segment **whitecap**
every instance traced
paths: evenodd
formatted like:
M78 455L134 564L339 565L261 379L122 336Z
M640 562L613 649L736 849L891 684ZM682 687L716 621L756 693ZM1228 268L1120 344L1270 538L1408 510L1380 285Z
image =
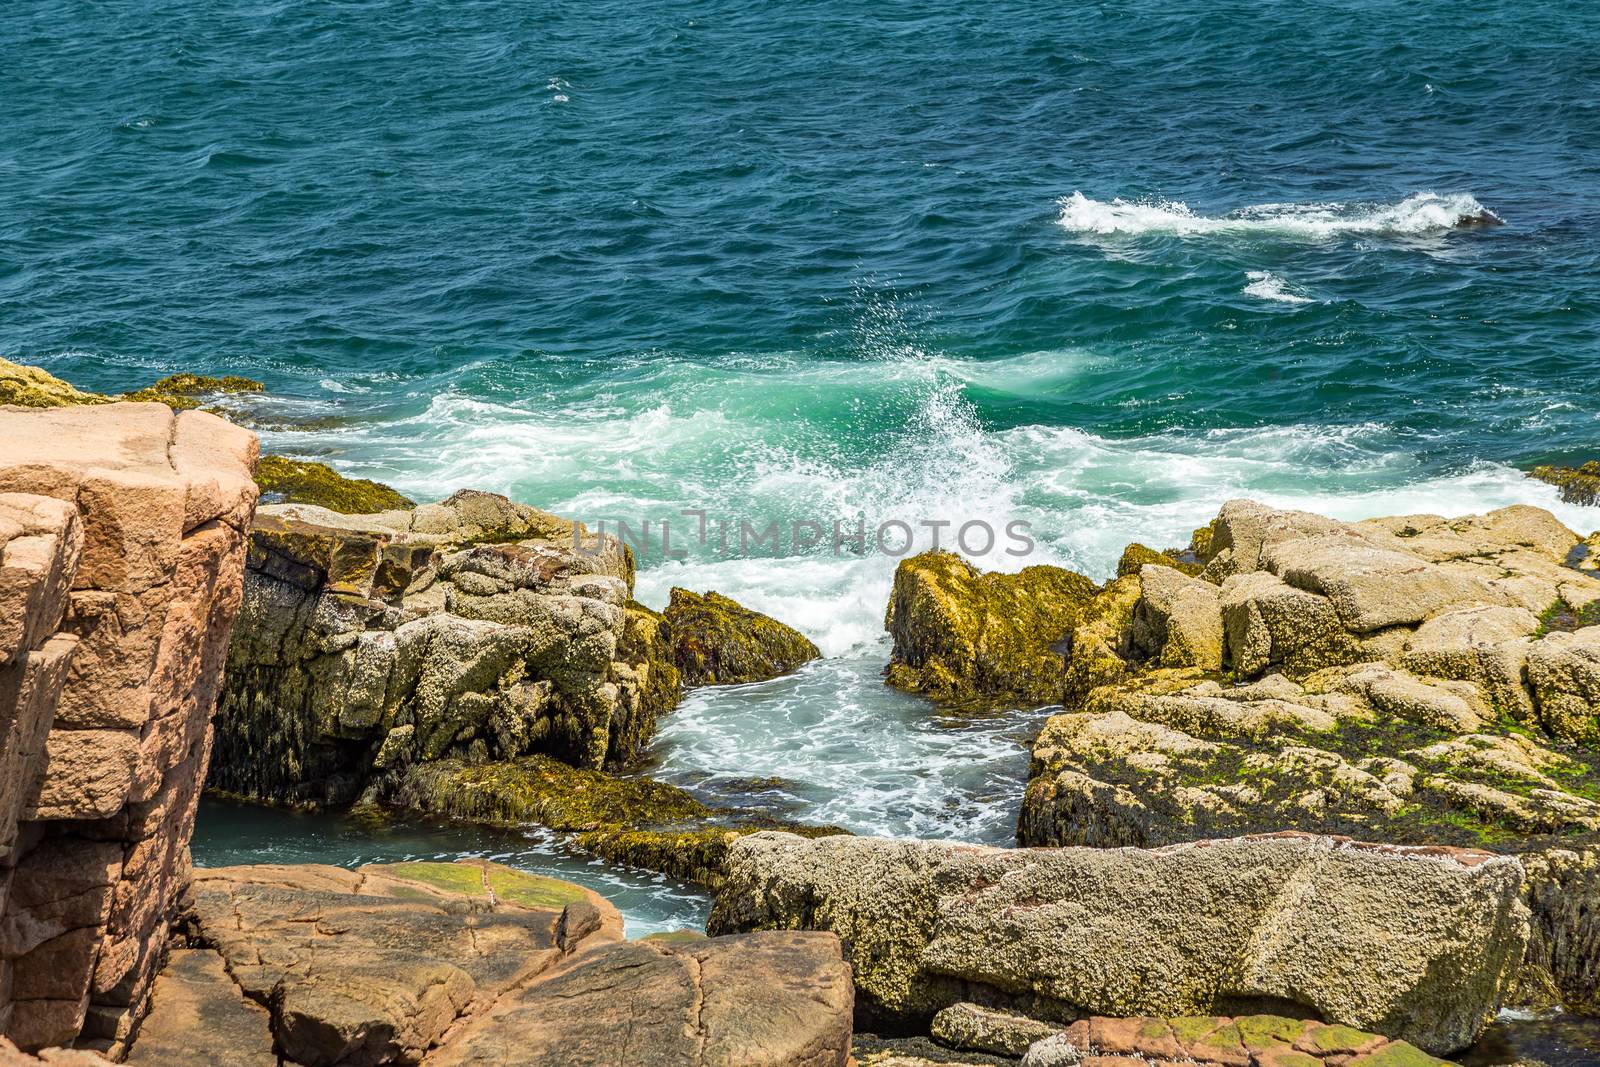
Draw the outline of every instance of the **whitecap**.
M1241 292L1248 295L1271 301L1293 304L1315 303L1314 299L1291 291L1283 280L1268 271L1249 271L1246 276L1248 281Z
M1200 215L1178 200L1094 200L1077 191L1060 201L1059 225L1074 233L1102 235L1135 235L1163 233L1181 236L1260 233L1314 240L1353 235L1404 236L1443 232L1475 221L1500 221L1472 195L1419 192L1393 204L1326 202L1261 204L1218 215Z

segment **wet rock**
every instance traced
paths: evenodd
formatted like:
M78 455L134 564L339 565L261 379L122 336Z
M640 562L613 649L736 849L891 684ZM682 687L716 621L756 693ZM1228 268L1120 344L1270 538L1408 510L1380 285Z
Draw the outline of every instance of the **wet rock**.
M392 510L415 508L414 502L385 484L370 480L344 477L324 463L277 456L263 456L257 470L256 479L266 503L293 503L317 505L342 514L368 514Z
M1078 574L1051 566L1032 566L1014 574L982 573L952 552L927 552L899 563L885 625L894 640L887 680L892 686L956 706L989 707L1050 704L1058 700L1064 677L1066 641L1099 591L1095 583Z
M1498 1005L1527 944L1527 909L1518 901L1523 869L1512 859L1450 849L1360 845L1342 839L1296 835L1217 840L1148 851L1087 849L1009 850L943 843L840 837L809 841L783 834L758 834L736 842L708 929L711 933L795 927L833 930L846 944L863 1010L907 1022L925 1020L976 990L1038 1018L1069 1020L1083 1014L1164 1015L1225 1013L1230 1003L1286 1002L1333 1022L1384 1033L1441 1054L1468 1045Z
M168 376L146 387L123 395L120 399L128 401L162 403L175 410L188 410L201 407L201 398L223 394L260 392L265 388L261 382L240 376L208 376L184 372Z
M775 827L811 836L844 833L836 827L804 826L737 810L711 808L675 786L641 777L620 777L596 770L573 768L547 756L531 756L512 761L471 765L448 759L416 764L383 779L372 797L386 806L492 825L519 827L535 824L572 836L574 846L621 864L657 871L714 888L721 881L730 845L741 836Z
M682 588L673 588L664 617L669 629L673 659L684 687L764 681L790 672L821 654L815 645L796 630L717 593L696 594Z
M1593 460L1576 467L1548 466L1537 466L1528 476L1558 487L1562 499L1568 503L1591 506L1600 504L1600 460Z

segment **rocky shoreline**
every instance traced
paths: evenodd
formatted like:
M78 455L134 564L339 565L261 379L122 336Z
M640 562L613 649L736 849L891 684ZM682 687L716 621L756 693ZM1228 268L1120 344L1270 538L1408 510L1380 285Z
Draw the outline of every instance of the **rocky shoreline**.
M820 654L802 634L711 591L675 590L662 613L634 600L634 559L625 544L534 508L470 488L429 504L290 459L258 464L255 436L198 407L240 381L169 380L117 402L10 363L1 369L0 476L0 684L7 835L0 935L0 1063L47 1063L432 1064L919 1064L928 1063L1421 1066L1468 1048L1502 1007L1600 1011L1600 545L1529 506L1458 518L1413 515L1351 523L1234 500L1180 549L1131 546L1107 583L1047 565L990 575L945 552L902 561L885 616L894 651L884 681L954 710L1059 705L1035 741L1013 848L869 838L705 802L640 772L645 746L688 688L775 679ZM247 802L545 828L578 852L705 886L717 894L707 933L625 942L617 909L585 888L487 863L189 868L187 849L201 787Z

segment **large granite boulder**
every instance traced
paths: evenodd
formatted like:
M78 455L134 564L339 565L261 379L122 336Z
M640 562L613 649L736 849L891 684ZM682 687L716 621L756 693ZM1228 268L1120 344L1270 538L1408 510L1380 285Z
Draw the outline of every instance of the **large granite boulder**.
M621 941L621 917L606 901L577 886L481 861L373 865L353 871L321 866L244 867L197 871L180 909L181 946L174 949L156 985L151 1012L126 1062L157 1067L180 1062L355 1067L388 1063L494 1064L498 1067L844 1067L851 1037L852 984L836 937L823 933L765 933L715 939Z
M1579 538L1541 509L1518 507L1453 520L1414 515L1349 523L1235 500L1191 547L1217 593L1214 603L1185 576L1156 563L1118 581L1136 586L1113 597L1109 587L1089 609L1099 627L1073 630L1063 710L1038 735L1017 830L1021 845L1147 846L1289 828L1404 844L1444 843L1528 855L1535 928L1547 925L1560 1001L1584 1006L1600 996L1595 974L1569 955L1595 939L1597 923L1582 909L1558 907L1559 894L1536 889L1546 872L1565 868L1532 857L1600 831L1600 579L1577 567ZM1221 661L1195 652L1221 624ZM1181 631L1172 624L1181 593L1189 613Z
M1271 1003L1445 1053L1468 1045L1496 1010L1528 944L1527 908L1518 900L1524 871L1514 859L1451 849L1364 845L1342 839L1295 834L1209 841L1160 849L1001 849L936 842L837 837L812 840L768 832L735 843L708 928L712 934L761 929L830 929L842 938L853 966L860 1005L867 1016L920 1024L954 1002L976 999L1067 1022L1083 1015L1230 1015L1230 1008Z
M672 588L664 619L670 628L673 661L685 686L747 683L767 680L790 672L821 654L815 645L796 630L712 591L701 595L681 588Z
M889 684L954 706L970 708L1049 704L1059 700L1063 668L1063 641L1099 590L1093 582L1079 574L1052 566L1031 566L1015 574L982 573L953 552L928 552L902 561L897 568L885 625L893 639L893 653L886 675Z
M20 393L53 386L33 376L3 398L39 406L0 409L0 795L0 1031L25 1050L73 1042L117 1054L137 1024L161 954L171 902L187 876L187 850L210 743L209 724L221 678L221 665L240 600L246 535L258 493L250 475L258 453L255 436L202 411L176 412L161 403L112 403Z
M440 504L352 517L309 505L263 506L253 529L241 624L229 655L210 784L245 797L292 803L344 804L356 799L376 772L439 758L504 759L540 751L584 767L624 765L636 758L677 687L657 679L666 646L643 608L631 602L632 562L621 542L498 496L464 490Z

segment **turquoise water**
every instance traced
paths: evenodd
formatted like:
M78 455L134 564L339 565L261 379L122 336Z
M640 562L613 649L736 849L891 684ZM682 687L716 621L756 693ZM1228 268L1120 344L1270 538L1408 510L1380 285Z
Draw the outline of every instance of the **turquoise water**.
M250 374L270 389L247 405L270 449L320 458L426 498L475 485L588 520L661 521L691 507L731 521L1031 523L1033 555L983 554L986 566L1056 561L1103 577L1128 539L1179 544L1230 495L1354 516L1540 503L1583 531L1600 527L1600 510L1563 506L1518 468L1600 454L1600 6L1533 0L1424 5L1393 3L846 4L391 2L101 5L26 0L0 10L0 353L111 391L179 369ZM659 607L673 584L718 589L803 628L829 657L775 684L699 693L663 725L654 771L718 799L752 774L785 779L762 804L862 831L1008 841L1038 710L954 722L882 687L882 616L894 560L814 550L729 558L682 537L683 560L643 552L639 596ZM1464 231L1451 224L1484 209L1506 224Z

